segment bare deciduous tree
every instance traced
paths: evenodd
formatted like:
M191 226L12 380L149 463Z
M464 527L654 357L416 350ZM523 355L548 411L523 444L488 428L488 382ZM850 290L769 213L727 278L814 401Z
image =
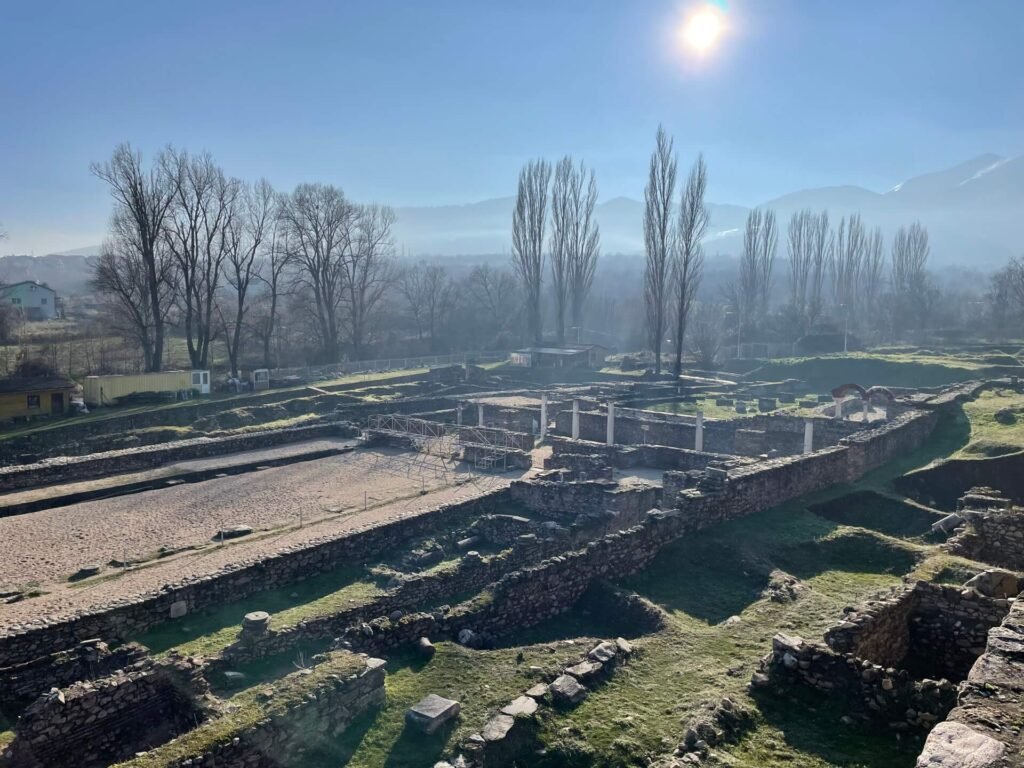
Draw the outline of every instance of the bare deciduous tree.
M438 331L453 308L455 285L444 266L422 262L403 270L397 281L398 289L405 301L410 316L414 322L419 340L429 338L431 351L438 351Z
M353 359L363 359L377 308L383 296L394 281L392 229L396 216L390 207L375 205L365 205L358 208L351 250L341 262L344 273L346 322Z
M544 264L544 242L546 223L548 186L551 174L550 164L544 160L533 160L523 167L520 173L513 221L512 236L513 240L512 257L513 265L521 280L526 294L529 335L535 345L542 344L542 332L541 296Z
M834 304L840 311L845 323L851 321L856 325L857 319L858 289L861 277L865 252L867 245L867 235L859 214L853 214L848 218L842 218L835 235L835 245L831 261L832 292Z
M565 317L568 311L578 334L583 322L583 306L592 286L599 253L599 230L594 215L597 196L597 185L593 170L587 171L581 161L577 167L567 155L557 164L554 175L551 210L552 230L550 243L552 282L552 291L555 301L557 339L563 343L565 339Z
M924 327L934 302L934 292L928 276L927 265L930 250L927 231L918 221L908 227L900 227L893 242L891 256L891 284L894 302L894 316L897 332L911 322L919 329Z
M320 336L321 355L324 362L337 362L340 351L339 314L341 303L344 298L346 271L345 260L354 248L355 228L359 213L358 208L347 200L341 190L331 185L315 184L299 184L291 195L282 198L281 218L289 249L289 259L299 267L298 281L311 291L314 301L315 322Z
M812 265L811 234L811 220L813 215L808 208L792 214L788 227L787 238L790 273L790 303L796 316L801 324L801 332L806 334L808 295L808 287L811 279Z
M706 165L701 153L691 169L685 186L682 190L673 264L673 279L675 290L675 355L674 374L678 379L682 370L682 360L688 320L703 274L703 254L701 242L706 231L709 219L709 212L705 202L707 179Z
M267 181L261 180L255 186L244 185L241 190L239 214L234 220L227 233L228 245L224 271L225 281L232 290L232 312L229 320L221 313L232 376L237 377L239 373L239 362L243 330L249 308L247 302L253 282L258 279L261 263L258 257L272 231L277 214L275 193Z
M264 285L264 290L260 295L259 314L252 326L254 334L262 344L264 366L270 368L274 366L271 352L274 335L277 330L279 302L286 289L285 273L291 264L291 253L288 246L287 231L281 218L281 196L275 196L275 210L277 215L271 222L265 249L254 276Z
M107 260L107 267L116 267L119 258L123 266L129 264L140 273L131 280L141 279L146 302L146 323L137 327L144 332L144 363L147 371L160 371L163 361L169 282L172 271L169 267L169 257L163 245L167 221L181 184L181 172L170 152L161 153L148 171L143 169L142 156L127 144L117 146L109 162L91 164L91 173L107 183L115 201L114 224L115 252L121 256ZM97 271L97 288L112 287L111 274L102 275Z
M644 232L645 250L644 295L648 341L654 354L656 373L660 374L662 365L661 352L667 325L666 318L670 288L672 239L672 202L676 184L677 162L673 152L673 141L660 125L656 137L656 147L650 158L648 183L645 188Z
M519 288L515 276L508 270L495 268L485 264L474 267L469 274L467 281L468 292L472 298L475 312L484 319L484 323L490 328L491 337L494 342L503 337L516 338L517 322L521 321L521 316Z
M882 313L880 304L885 278L885 259L883 237L881 229L876 227L867 238L861 272L859 295L860 297L862 316L865 320L867 327L877 329Z
M194 157L182 153L172 154L173 162L180 168L181 180L168 223L165 240L175 260L177 269L177 295L189 357L194 370L209 368L209 347L214 335L214 311L223 265L228 256L232 231L239 213L237 206L240 184L237 180L228 179L209 154Z

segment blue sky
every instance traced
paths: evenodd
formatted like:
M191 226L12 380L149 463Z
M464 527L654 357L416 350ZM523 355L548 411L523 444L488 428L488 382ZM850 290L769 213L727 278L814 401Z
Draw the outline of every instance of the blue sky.
M0 220L10 236L0 251L44 253L98 243L109 215L109 199L87 168L126 139L149 155L165 144L212 152L229 173L245 178L265 177L282 190L307 179L336 183L352 198L404 205L459 203L512 194L518 168L527 158L574 153L596 168L603 198L642 195L646 161L659 121L673 133L684 167L702 149L710 168L709 197L716 202L754 204L803 187L852 183L881 191L906 178L989 152L1019 155L1024 149L1024 2L925 0L728 0L726 34L703 59L681 50L677 29L696 3L653 0L405 0L285 2L32 2L6 3L0 28Z

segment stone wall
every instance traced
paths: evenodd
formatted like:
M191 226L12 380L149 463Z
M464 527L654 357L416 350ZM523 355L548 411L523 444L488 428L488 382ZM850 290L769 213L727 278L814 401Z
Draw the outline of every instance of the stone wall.
M972 487L983 486L994 488L1018 504L1024 504L1024 451L990 458L948 459L915 471L896 479L896 486L899 491L925 504L946 510L956 509L957 500Z
M549 435L547 441L552 447L552 455L545 465L553 468L573 466L573 459L562 459L568 455L596 456L609 466L619 469L627 469L639 467L667 470L678 470L683 471L704 469L710 464L728 463L736 465L753 462L753 459L724 454L653 444L607 446L604 442L574 441L568 438Z
M0 487L7 491L86 480L118 474L150 469L174 462L236 453L325 437L357 435L348 424L333 422L325 422L306 426L268 430L218 438L197 438L162 444L70 457L51 459L32 464L0 467Z
M861 607L846 614L840 623L826 632L825 640L833 650L862 658L887 667L899 667L918 677L943 677L955 681L962 680L974 662L983 651L988 631L1005 617L1010 607L1006 599L988 597L971 588L964 588L919 581L912 586L883 599L869 601Z
M1024 718L1024 601L1017 600L1002 624L989 632L986 650L973 666L967 679L960 687L957 705L950 713L946 721L938 724L929 735L917 764L921 768L936 766L970 766L974 768L1021 768L1024 764L1024 736L1020 727Z
M0 707L15 709L23 706L51 689L64 687L76 682L101 678L144 659L147 654L146 648L134 643L128 643L112 650L102 641L94 639L83 642L71 650L58 652L21 665L0 669Z
M261 686L263 692L258 702L244 704L242 711L210 720L179 739L121 764L121 768L187 768L193 766L215 766L219 768L280 768L282 755L288 755L294 764L301 764L301 756L342 734L360 716L383 705L385 698L385 663L382 659L366 658L337 651L318 660L316 666L293 673L273 684Z
M735 432L739 429L765 432L764 445L784 455L796 455L802 453L805 418L781 414L764 414L728 420L704 419L703 450L714 453L756 455L765 451L759 449L756 454L746 453L757 448L747 440L737 441ZM650 411L641 418L616 413L615 422L615 441L624 445L649 444L691 449L695 446L695 424L688 418ZM815 450L831 446L862 428L860 423L840 420L816 418L813 445ZM580 439L597 442L606 442L607 417L604 411L580 411ZM556 417L555 435L571 436L572 411L559 411Z
M986 509L963 508L957 512L966 522L966 528L947 542L947 547L952 553L1006 568L1024 571L1024 507L991 507Z
M640 519L641 514L659 505L660 489L652 485L622 485L612 480L592 480L564 482L528 480L512 482L509 490L511 498L533 511L556 520L570 522L607 510L613 511L624 524L620 527L627 527Z
M96 768L125 759L150 746L191 730L206 714L199 706L200 699L209 691L199 664L192 659L173 658L159 662L143 661L100 680L80 683L43 695L25 710L15 726L15 736L1 764L6 768Z
M467 502L444 506L395 521L371 526L340 537L325 537L306 544L287 547L272 554L230 565L215 573L198 578L186 578L133 600L121 600L85 613L59 619L51 617L26 625L18 625L0 629L0 668L23 663L60 650L71 648L84 640L100 637L106 640L126 640L175 616L182 616L209 607L227 604L261 591L289 585L366 559L398 546L408 539L430 533L440 527L456 527L480 513L481 497ZM508 498L505 489L481 498L498 505Z
M778 634L773 639L771 654L763 661L761 669L752 680L753 687L778 686L794 683L806 685L843 704L860 717L879 722L896 731L912 728L927 730L944 717L956 703L956 686L946 680L915 680L907 674L848 653L840 653L823 645L805 642L802 638Z

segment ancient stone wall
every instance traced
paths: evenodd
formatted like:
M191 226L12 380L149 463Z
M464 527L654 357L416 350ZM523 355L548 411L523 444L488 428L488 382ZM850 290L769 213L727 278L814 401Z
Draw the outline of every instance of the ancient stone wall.
M589 480L568 482L546 481L514 481L509 488L511 498L533 511L558 520L570 521L604 510L613 510L623 520L639 520L641 514L659 505L660 489L655 486L622 485L612 480Z
M737 442L736 433L737 429L765 432L764 445L783 455L797 455L803 452L804 418L782 414L763 414L728 420L705 419L703 445L705 451L715 453L753 455L750 451L755 450L748 439ZM646 444L691 449L695 446L695 426L691 421L647 411L643 419L616 413L615 424L615 441L626 446ZM831 446L862 428L860 423L831 419L815 419L814 441L813 446L815 450ZM583 441L605 442L608 416L603 411L581 411L579 415L580 427L579 436ZM557 412L555 433L560 436L571 436L572 414L571 410Z
M1024 712L1024 601L1017 600L1002 624L989 632L986 650L973 666L966 681L961 684L957 704L945 722L939 723L929 735L916 765L969 766L976 768L1021 768L1024 764L1024 738L1020 726Z
M200 726L176 741L121 764L121 768L185 768L193 766L215 766L219 768L280 768L282 755L287 755L299 765L303 753L314 749L344 732L360 716L385 702L385 663L382 659L363 658L340 652L330 654L312 668L293 673L274 684L261 686L264 692L256 710L225 715Z
M573 468L575 459L564 456L584 456L597 457L601 462L618 469L641 467L654 469L683 471L704 469L711 463L726 463L733 464L752 463L752 459L723 454L662 445L643 444L639 445L620 445L608 446L603 442L574 441L568 438L549 435L547 439L552 448L552 455L544 464L553 468L564 467Z
M896 667L907 670L916 677L943 677L955 681L963 679L974 662L983 651L988 631L1005 617L1010 607L1006 599L987 597L973 589L919 582L884 599L869 601L861 607L846 614L840 623L826 632L825 640L833 650L868 660L886 667Z
M230 566L207 576L183 579L136 600L124 600L62 620L49 619L0 629L0 668L27 662L58 650L71 648L84 640L98 637L108 640L126 640L173 617L182 616L209 607L227 604L257 592L287 585L369 558L400 545L407 539L426 534L442 526L454 527L480 512L482 500L478 498L467 502L445 506L391 522L375 525L342 537L326 538L306 544L287 547L272 554ZM502 490L482 498L484 503L501 504L508 494Z
M995 489L1018 504L1024 504L1024 451L990 458L947 459L925 468L907 474L894 481L899 491L923 503L945 510L955 510L959 498L971 488L978 486L987 486Z
M199 664L190 659L172 658L161 662L144 661L100 680L79 683L42 696L26 709L15 725L15 737L2 764L7 768L97 768L128 758L141 750L193 729L206 716L197 704L208 689Z
M128 643L112 650L102 641L94 639L85 641L73 649L52 654L17 666L0 669L0 706L14 709L23 706L53 688L62 688L76 682L101 678L144 659L147 654L146 648L134 643Z
M753 679L754 687L792 683L807 685L842 703L857 715L883 723L892 730L904 730L910 727L927 730L947 714L956 702L956 686L946 680L916 680L907 674L848 653L839 653L823 645L805 642L802 638L779 634L773 639L772 652L763 662L761 673Z
M951 552L1002 567L1017 570L1024 570L1024 507L1011 508L963 509L957 513L966 521L966 529L946 543Z

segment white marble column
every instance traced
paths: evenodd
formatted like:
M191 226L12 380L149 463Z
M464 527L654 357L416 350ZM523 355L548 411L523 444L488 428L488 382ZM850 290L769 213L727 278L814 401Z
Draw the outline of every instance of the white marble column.
M478 426L483 427L485 422L484 421L484 403L477 403L478 415Z
M813 452L813 440L814 424L812 419L808 419L805 421L804 434L804 438L803 453L805 454Z
M703 421L704 419L702 411L698 411L696 415L695 432L695 439L694 450L699 452L703 450L703 434L704 426Z
M574 398L572 408L572 439L579 440L579 401Z
M611 446L614 445L614 431L615 407L613 402L609 402L607 406L607 434L606 438L607 445Z
M548 421L547 409L548 405L548 397L547 393L542 393L541 398L540 423L539 431L542 442L546 436Z

